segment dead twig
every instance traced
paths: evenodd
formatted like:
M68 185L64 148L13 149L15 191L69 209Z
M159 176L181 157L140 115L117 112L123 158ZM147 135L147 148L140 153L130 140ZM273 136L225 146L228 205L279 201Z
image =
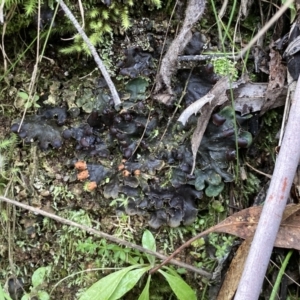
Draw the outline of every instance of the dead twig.
M284 4L263 27L252 39L245 48L242 49L240 53L236 58L235 60L238 60L244 56L256 43L266 32L280 17L290 6L294 1L295 0L287 0Z
M299 161L300 155L300 134L299 130L300 126L300 80L298 79L297 85L291 108L280 151L276 162L269 189L252 244L245 265L242 277L239 284L235 297L235 299L242 300L258 299L260 294L264 278L279 228L282 217L294 178Z
M180 31L176 37L173 41L164 57L161 62L160 69L157 75L156 85L154 93L155 93L155 99L165 104L170 104L174 97L173 92L171 86L171 78L173 74L176 70L176 66L178 55L182 52L184 48L192 37L191 29L194 24L199 20L202 15L204 11L206 1L202 0L189 0L187 6L184 19L183 24Z
M93 56L95 61L103 76L111 92L115 106L120 106L121 102L120 98L114 84L111 79L110 76L105 67L94 46L91 43L89 39L76 19L72 13L66 5L63 0L57 0L64 11L66 15L70 20L87 45Z
M272 177L272 175L270 175L259 170L250 165L248 162L245 162L245 166L246 165L253 170L259 174L260 174L266 177L271 179Z
M178 61L205 61L214 59L219 58L223 58L223 57L227 59L233 60L235 59L235 55L239 54L237 53L234 55L226 53L213 53L211 54L207 53L203 53L205 54L197 55L184 55L178 56ZM249 57L252 58L251 54Z
M75 227L92 234L106 239L110 241L139 251L145 253L152 255L162 260L166 260L167 258L166 256L161 254L142 247L133 243L124 240L92 228L69 220L58 216L54 214L45 211L16 201L0 195L0 201L3 201L30 211L34 213L39 214L52 219L61 223L64 224ZM210 273L182 262L175 260L171 260L170 262L175 265L182 267L208 278L212 278Z

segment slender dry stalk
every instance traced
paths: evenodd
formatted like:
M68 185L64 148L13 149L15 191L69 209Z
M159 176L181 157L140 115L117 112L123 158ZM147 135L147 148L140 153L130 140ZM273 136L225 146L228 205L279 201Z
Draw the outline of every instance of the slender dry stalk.
M45 211L19 202L3 196L0 196L0 200L16 206L44 216L52 219L63 224L75 227L94 235L99 236L117 244L119 244L139 251L145 253L152 255L162 260L168 259L167 257L157 252L155 252L135 244L116 237L95 229L91 227L86 226L58 216L54 214ZM199 274L205 277L210 278L212 274L201 269L197 268L185 263L175 260L170 260L171 263L176 265L182 267Z
M299 161L300 157L300 80L298 79L296 90L293 99L288 121L279 154L275 164L275 167L266 199L253 241L247 258L244 269L235 298L237 300L255 300L259 298L264 278L279 228L283 214Z
M274 15L263 27L252 39L247 45L246 47L242 49L240 53L235 59L236 60L238 60L242 58L255 44L267 31L280 17L280 16L284 14L284 13L290 6L294 1L295 0L287 0L282 6Z
M105 67L94 46L91 43L89 39L76 19L72 13L66 5L62 0L57 0L64 11L66 15L70 20L87 45L93 56L95 61L103 76L111 92L115 106L120 106L121 102L120 98L114 84L111 79L110 76Z

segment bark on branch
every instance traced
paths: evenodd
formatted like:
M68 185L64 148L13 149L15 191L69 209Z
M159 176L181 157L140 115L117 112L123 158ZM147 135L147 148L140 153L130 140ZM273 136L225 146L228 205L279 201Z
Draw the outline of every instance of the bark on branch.
M300 80L298 79L296 90L293 99L288 121L279 154L275 164L275 167L266 199L253 241L245 265L242 277L234 299L238 300L255 300L259 298L264 278L269 262L273 247L281 221L282 217L290 191L299 161L300 155Z

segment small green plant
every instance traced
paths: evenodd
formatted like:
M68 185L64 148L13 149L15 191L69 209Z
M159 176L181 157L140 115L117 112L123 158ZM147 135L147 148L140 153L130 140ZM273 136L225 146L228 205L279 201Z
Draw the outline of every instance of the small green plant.
M13 154L13 150L17 142L17 135L13 133L11 133L10 137L2 140L0 140L0 186L6 181L8 180L10 176L8 175L12 175L16 171L14 168L10 168L9 172L8 170L8 166L12 158Z
M120 196L116 198L112 201L111 200L110 206L121 206L125 207L127 205L130 198L131 197L127 197L123 194L120 195Z
M59 199L62 200L62 199L66 200L70 199L74 199L75 195L74 197L73 193L69 190L67 185L63 186L64 185L60 185L56 186L52 186L50 190L51 190L53 196L53 200L55 201Z
M109 50L111 47L114 32L123 32L129 29L132 25L130 18L130 13L134 5L135 11L140 9L138 1L130 0L122 3L116 1L112 1L111 5L107 6L103 4L99 4L95 5L87 2L83 3L85 11L85 31L91 43L95 46L103 48ZM90 51L80 35L76 33L73 43L68 47L61 50L63 54L84 53L90 55ZM161 0L150 0L148 5L153 6L158 9L161 8ZM110 60L108 58L106 63L111 64Z
M51 267L49 266L47 267L41 267L34 271L34 272L31 279L32 283L31 289L30 293L26 293L21 299L22 300L29 300L34 298L35 297L40 300L46 300L50 299L50 298L49 294L45 291L44 292L43 286L46 280L49 276L51 271Z
M231 61L228 59L224 57L220 57L212 60L212 65L213 63L215 73L216 73L222 76L230 76L231 80L234 81L238 79L238 73L237 69L235 65L236 63Z
M3 300L12 300L12 299L3 289L0 283L0 299Z
M22 91L19 91L18 94L19 101L17 98L17 100L19 104L19 107L21 102L25 105L24 106L25 109L33 108L35 109L40 107L40 105L36 102L39 100L39 96L37 95L32 96L34 97L29 97L29 96L26 92Z
M254 194L258 192L261 187L260 182L261 184L261 182L258 177L253 174L254 173L249 172L247 175L247 179L246 181L242 183L242 188L241 186L242 191L242 195L245 199L249 200L249 197Z
M139 281L155 264L155 259L152 255L146 254L149 264L135 264L117 271L99 280L84 292L80 296L79 300L110 300L119 299L134 287ZM192 300L196 299L196 294L192 289L180 276L176 271L169 267L163 266L164 270L157 270L165 279L178 299L183 300ZM146 230L143 235L142 242L143 247L156 252L156 243L154 237L150 231ZM148 275L146 284L138 299L141 300L145 300L150 299L150 292L151 275Z
M216 250L215 255L216 258L220 259L225 257L227 256L232 246L234 241L236 238L235 236L231 236L221 235L216 233L212 233L210 234L209 235L209 244L213 246Z
M142 255L138 251L127 248L114 244L109 244L104 238L99 242L98 240L94 241L92 237L89 237L83 241L79 240L75 243L76 247L75 251L80 255L89 254L87 255L92 255L96 254L98 258L102 263L98 265L104 266L113 264L116 265L120 265L124 263L138 264L139 262L140 264L144 263L144 259Z

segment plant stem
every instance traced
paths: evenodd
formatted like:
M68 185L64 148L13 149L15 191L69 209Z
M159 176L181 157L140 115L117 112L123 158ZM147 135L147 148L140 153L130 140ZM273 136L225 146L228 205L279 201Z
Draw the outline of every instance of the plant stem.
M282 6L273 16L263 27L251 40L247 45L246 47L241 50L239 55L235 58L236 61L240 59L252 48L256 43L266 32L280 17L280 16L284 14L284 13L294 1L295 0L287 0Z
M293 181L300 157L300 80L298 79L297 85L292 104L288 121L282 145L277 159L266 199L257 228L245 265L244 269L235 298L237 300L255 300L259 298L264 278L279 228L283 214Z
M284 274L289 261L294 251L295 250L290 250L286 256L277 276L276 281L272 290L272 292L270 296L270 300L275 300L277 296L277 292L279 288L282 278Z

